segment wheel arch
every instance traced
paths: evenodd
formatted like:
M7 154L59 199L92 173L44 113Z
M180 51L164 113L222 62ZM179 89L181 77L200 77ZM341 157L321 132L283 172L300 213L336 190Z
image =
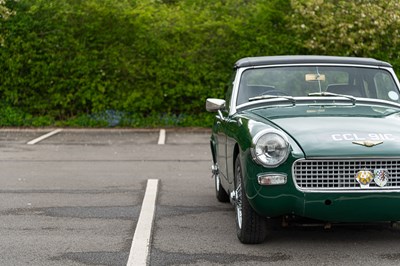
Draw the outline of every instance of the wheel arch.
M210 139L210 146L212 157L213 162L214 164L217 163L216 150L216 144L214 139Z
M236 142L234 148L233 152L233 156L232 160L233 159L232 163L233 167L234 167L236 159L240 152L239 144L237 143Z
M235 179L235 165L237 157L240 156L240 147L238 143L235 143L233 151L232 162L231 166L232 176L232 184L234 187Z

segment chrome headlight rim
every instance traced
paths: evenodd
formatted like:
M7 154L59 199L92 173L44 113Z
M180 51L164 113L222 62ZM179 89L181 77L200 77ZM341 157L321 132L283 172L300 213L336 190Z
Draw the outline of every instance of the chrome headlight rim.
M274 129L266 129L259 132L254 136L252 140L251 153L253 160L258 164L263 166L264 167L269 168L273 168L277 167L286 161L289 155L290 151L290 144L286 135L281 131ZM285 144L285 146L283 150L284 154L277 160L274 163L268 162L263 161L257 153L256 150L258 143L262 137L266 136L267 135L275 135L282 140Z

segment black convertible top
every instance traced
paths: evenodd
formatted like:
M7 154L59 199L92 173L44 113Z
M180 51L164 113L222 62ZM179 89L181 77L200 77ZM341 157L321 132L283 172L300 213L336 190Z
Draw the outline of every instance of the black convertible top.
M289 55L284 56L274 56L252 57L242 58L235 63L235 68L256 66L269 65L292 64L300 64L304 63L321 64L329 63L336 64L345 64L366 65L384 67L393 67L389 63L371 58L352 57L330 56L311 56Z

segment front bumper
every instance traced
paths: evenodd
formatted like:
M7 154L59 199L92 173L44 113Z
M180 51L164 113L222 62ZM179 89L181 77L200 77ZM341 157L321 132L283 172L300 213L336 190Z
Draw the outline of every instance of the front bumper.
M400 220L400 213L398 209L400 205L400 192L386 193L378 193L357 193L345 194L309 193L304 195L304 207L301 212L304 217L333 222L367 222L390 221L396 221Z
M278 196L270 197L260 194L249 199L250 203L259 214L268 217L274 217L286 215L294 215L319 220L333 222L367 222L390 221L396 221L400 220L400 212L398 211L400 204L400 192L395 192L377 193L372 193L304 193L301 195L294 195L290 193L282 194Z
M400 221L400 190L396 187L381 189L375 187L370 190L355 190L351 188L346 191L323 190L319 191L312 191L302 190L295 184L291 174L291 167L295 160L294 158L283 165L278 169L265 169L255 164L249 159L245 160L245 165L246 179L245 184L246 192L249 202L256 212L265 217L276 217L286 215L292 215L330 222L367 222L396 221ZM268 186L262 186L258 184L257 175L265 171L274 172L287 173L288 176L286 185Z

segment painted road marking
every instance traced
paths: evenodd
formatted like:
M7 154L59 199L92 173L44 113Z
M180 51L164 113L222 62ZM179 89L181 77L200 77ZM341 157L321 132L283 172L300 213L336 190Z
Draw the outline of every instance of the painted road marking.
M148 265L147 262L149 254L151 237L154 220L155 208L158 189L158 179L149 179L147 182L147 186L140 213L133 238L129 256L127 266L143 266Z
M53 131L41 136L41 137L35 139L28 142L26 143L29 145L33 145L39 142L56 134L57 134L63 130L61 129L57 129Z
M166 133L165 129L161 129L159 134L158 145L164 145L165 143L166 137Z

